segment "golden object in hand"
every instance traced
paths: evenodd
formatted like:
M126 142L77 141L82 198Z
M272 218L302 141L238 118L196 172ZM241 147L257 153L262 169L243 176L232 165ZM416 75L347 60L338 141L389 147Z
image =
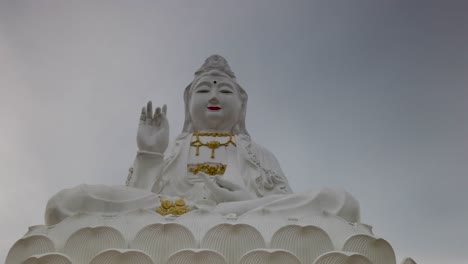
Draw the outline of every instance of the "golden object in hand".
M195 175L199 173L199 172L203 172L211 176L220 175L224 175L227 165L218 163L203 163L199 164L193 164L188 166L188 171L194 174Z

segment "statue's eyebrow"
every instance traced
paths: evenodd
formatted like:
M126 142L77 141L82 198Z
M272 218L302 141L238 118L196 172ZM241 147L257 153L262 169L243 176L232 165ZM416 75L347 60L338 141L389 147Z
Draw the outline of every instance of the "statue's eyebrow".
M196 89L203 85L205 85L211 88L212 86L213 85L209 82L203 81L205 82L202 82L198 84L197 85L195 88Z
M223 82L219 84L218 87L224 87L225 86L233 90L234 89L231 84Z

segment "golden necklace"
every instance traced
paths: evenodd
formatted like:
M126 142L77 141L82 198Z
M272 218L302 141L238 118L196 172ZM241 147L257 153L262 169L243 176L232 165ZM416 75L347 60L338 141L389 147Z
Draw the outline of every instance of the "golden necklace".
M195 175L199 173L199 172L203 172L211 176L222 175L224 175L227 165L219 163L211 163L207 162L205 163L193 164L189 164L188 167L188 171L194 174Z
M199 157L199 148L203 146L211 149L211 158L214 159L215 157L215 150L223 146L225 147L231 144L236 147L236 145L232 140L232 134L224 133L195 133L192 135L196 136L196 140L192 142L191 141L191 146L196 147L196 151L195 155ZM202 142L200 138L200 136L222 137L229 137L228 141L224 143L217 141Z

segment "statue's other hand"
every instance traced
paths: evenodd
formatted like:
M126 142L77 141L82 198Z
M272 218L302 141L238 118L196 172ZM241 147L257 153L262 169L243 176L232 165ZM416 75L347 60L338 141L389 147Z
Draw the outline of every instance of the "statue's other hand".
M157 107L153 115L152 104L153 102L149 101L146 107L143 107L141 112L140 119L137 136L137 144L140 151L145 151L159 153L163 153L166 149L168 145L169 139L169 125L167 119L167 107L165 104L162 108Z
M240 186L234 183L222 178L216 177L214 182L207 174L201 172L196 175L201 178L205 184L205 186L212 192L213 196L217 203L224 202L241 201L248 200L256 198L246 190Z

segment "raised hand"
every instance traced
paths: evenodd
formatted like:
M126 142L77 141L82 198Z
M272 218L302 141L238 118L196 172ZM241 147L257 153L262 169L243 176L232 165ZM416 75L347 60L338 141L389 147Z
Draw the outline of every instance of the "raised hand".
M214 182L211 177L201 171L197 176L204 181L206 187L210 190L214 198L217 203L223 202L240 201L253 199L257 198L240 186L234 183L219 177L215 177Z
M169 126L166 115L167 115L167 107L165 104L162 108L157 107L153 115L152 104L150 100L147 104L147 106L142 108L138 130L137 137L137 144L140 151L145 151L159 153L163 153L166 149L168 145L169 137Z

